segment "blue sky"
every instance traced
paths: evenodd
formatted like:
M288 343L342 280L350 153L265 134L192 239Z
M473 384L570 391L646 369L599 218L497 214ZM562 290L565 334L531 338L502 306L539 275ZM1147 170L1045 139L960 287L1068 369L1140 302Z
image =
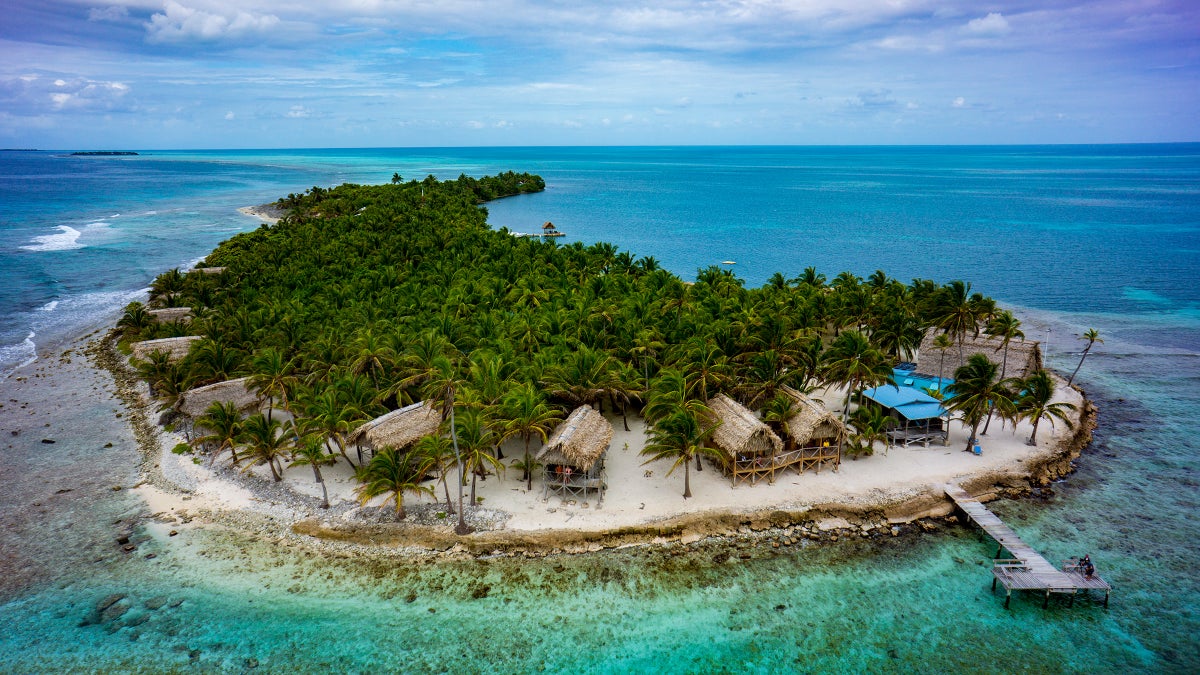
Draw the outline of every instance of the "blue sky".
M7 0L0 28L0 146L65 149L539 145L1056 143L1200 141L1200 3L1195 0L1006 0L992 3L891 0L526 1L522 0L131 0Z

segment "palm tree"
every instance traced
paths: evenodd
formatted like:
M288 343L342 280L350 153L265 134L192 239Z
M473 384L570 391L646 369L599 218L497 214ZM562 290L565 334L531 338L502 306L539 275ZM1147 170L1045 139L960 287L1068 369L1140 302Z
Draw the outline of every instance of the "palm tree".
M788 422L796 413L791 396L784 392L778 392L762 406L762 419L786 442L789 451L794 441L792 437Z
M522 478L527 481L527 490L532 490L532 466L530 458L530 442L536 434L544 444L549 433L562 418L561 413L547 404L544 396L531 381L509 391L502 400L500 408L500 417L504 422L503 437L519 436L523 439L525 448Z
M239 461L236 449L237 441L241 433L241 415L234 403L214 401L195 422L195 427L206 429L210 433L194 438L193 444L199 446L205 446L211 443L217 444L210 454L210 465L214 462L217 456L227 449L232 452L232 462L236 465Z
M252 359L253 372L248 381L250 387L258 392L260 397L266 398L268 402L267 417L271 420L275 397L280 399L285 410L290 410L288 391L294 385L296 380L291 374L294 368L294 360L286 360L282 350L269 346Z
M603 351L593 349L585 345L581 345L561 363L551 366L547 373L547 383L551 388L551 395L566 400L573 405L589 404L600 410L600 402L605 394L613 390L614 382L612 372L616 361Z
M1007 358L1009 345L1012 340L1017 339L1023 342L1026 335L1021 330L1021 321L1015 317L1010 310L1000 310L988 324L985 331L988 335L1000 338L1003 351L1000 378L1006 377Z
M397 522L407 517L404 506L404 493L409 493L434 495L431 487L420 485L429 466L413 453L403 452L392 447L385 447L375 453L369 462L360 467L356 473L361 484L355 491L359 497L360 503L364 505L374 498L383 495L389 495L388 501L394 501Z
M245 469L265 464L269 467L275 482L282 482L282 470L281 461L293 443L293 426L291 422L281 423L277 420L269 420L261 413L256 413L245 420L242 426L241 440L247 452L239 459L250 464Z
M1053 427L1055 419L1063 421L1069 430L1074 425L1066 413L1076 408L1073 404L1063 402L1051 403L1055 392L1055 383L1047 372L1040 369L1021 381L1021 392L1017 397L1015 403L1017 414L1031 421L1033 426L1031 436L1027 441L1028 445L1035 446L1039 422L1044 419L1049 421Z
M671 469L667 472L668 476L682 464L685 471L685 482L683 495L685 499L692 497L690 486L690 460L694 455L698 459L701 453L719 457L719 451L706 446L706 442L720 425L720 421L709 422L712 418L711 412L701 401L691 400L687 405L656 424L651 432L649 441L641 453L650 457L645 463L662 459L674 459Z
M352 468L357 467L347 454L346 437L355 426L355 422L362 418L362 414L355 406L345 403L339 398L337 390L333 387L329 387L307 399L302 407L309 423L313 425L313 429L321 431L325 439L332 440L336 448Z
M965 450L970 451L976 440L979 426L993 406L1005 415L1012 407L1010 388L1011 380L998 380L998 365L992 362L983 354L975 353L969 358L967 363L955 371L955 381L947 387L947 393L950 397L948 404L949 409L959 414L964 424L970 427L970 432Z
M421 456L423 460L429 462L430 467L439 473L439 482L443 485L446 501L447 513L454 514L455 510L448 488L448 478L451 466L455 464L456 456L455 449L450 438L440 434L421 437L413 446L413 451Z
M966 334L975 330L977 320L976 305L972 303L970 291L971 285L960 280L955 280L940 288L934 297L933 322L946 333L954 337L959 347L960 363L966 364L963 345Z
M378 374L394 364L394 355L392 351L385 343L384 338L367 328L355 338L352 348L355 354L354 359L351 364L351 370L356 374L369 374L372 384L378 387Z
M1005 379L1009 344L1014 338L1024 340L1024 334L1020 329L1021 322L1009 310L1002 310L994 315L988 323L986 330L987 334L1001 339L1001 347L1003 351L1003 358L1001 366L1000 378ZM994 409L994 405L989 411L982 434L987 434Z
M874 444L878 440L885 443L885 456L890 446L887 429L895 424L896 420L874 406L858 408L851 418L851 422L855 429L857 439L865 450L867 455L873 454Z
M938 376L938 391L943 391L942 384L945 354L946 350L953 346L953 341L946 333L937 334L932 343L932 347L940 352L940 358Z
M823 356L824 366L823 378L827 383L847 386L847 393L842 419L848 418L850 402L860 386L877 386L892 380L892 371L885 355L873 347L863 334L853 329L840 333Z
M430 359L429 363L414 375L423 378L423 391L425 398L442 411L443 423L449 418L449 428L459 473L457 482L458 488L458 522L455 529L456 534L463 535L470 533L473 529L466 524L463 503L464 464L459 443L455 410L455 399L457 390L463 381L456 364L452 359L444 354L438 354Z
M1071 386L1075 377L1094 344L1098 342L1103 344L1104 340L1099 337L1099 332L1093 328L1087 330L1084 334L1080 336L1080 339L1087 340L1088 344L1083 351L1079 363L1067 382L1067 386Z
M455 424L456 436L465 470L471 471L470 504L476 504L476 488L478 476L489 466L502 478L505 466L492 454L491 450L498 440L497 435L493 432L483 411L475 408L465 408L457 417Z
M137 334L153 323L154 319L145 306L140 302L135 301L127 304L122 316L117 323L117 327L123 329L128 333Z
M326 509L330 507L326 485L320 470L320 466L332 466L336 461L336 455L328 452L324 438L317 435L309 435L293 449L290 466L300 466L307 465L312 467L316 481L321 487L323 494L321 508Z

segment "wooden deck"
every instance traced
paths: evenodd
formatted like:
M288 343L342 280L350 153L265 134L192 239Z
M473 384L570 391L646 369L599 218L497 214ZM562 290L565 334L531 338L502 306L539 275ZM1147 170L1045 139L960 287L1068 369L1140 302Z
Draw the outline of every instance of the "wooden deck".
M1020 539L1012 529L976 499L956 485L949 485L944 488L946 493L964 513L998 543L997 556L993 568L993 591L998 580L1007 589L1005 608L1009 607L1012 590L1035 590L1044 592L1043 607L1047 606L1050 593L1072 594L1072 602L1077 591L1104 590L1106 607L1112 587L1096 574L1086 577L1071 560L1064 564L1063 569L1056 568L1039 553ZM1000 559L999 555L1005 549L1012 555L1011 559Z
M777 475L793 468L798 474L813 467L818 475L823 464L831 464L834 471L839 469L841 456L839 446L803 447L789 451L781 452L771 456L755 457L739 460L727 461L719 465L731 479L731 485L735 486L740 482L749 482L752 486L764 478L772 485L775 481Z

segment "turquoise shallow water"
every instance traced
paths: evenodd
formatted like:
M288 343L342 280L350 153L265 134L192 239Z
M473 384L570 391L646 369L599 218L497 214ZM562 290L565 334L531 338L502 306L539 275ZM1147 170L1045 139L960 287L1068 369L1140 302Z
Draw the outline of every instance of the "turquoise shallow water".
M1017 305L1030 338L1049 339L1050 365L1069 373L1079 357L1075 334L1095 326L1104 336L1078 377L1102 409L1096 439L1072 476L1038 498L994 504L994 509L1052 561L1089 552L1116 589L1111 607L1020 599L1006 612L983 563L995 550L973 530L952 526L935 533L777 552L713 562L720 549L619 551L573 558L419 564L318 560L292 550L195 533L144 543L133 558L109 545L132 503L106 486L128 480L128 449L79 449L9 445L0 466L7 479L43 468L35 480L7 480L0 511L10 541L26 542L42 573L0 600L0 671L197 670L479 672L1193 672L1200 670L1197 490L1195 411L1200 403L1200 293L1193 282L1200 277L1200 150L1192 146L1086 148L733 148L399 150L174 153L63 170L62 157L26 157L22 169L0 172L0 266L9 285L0 296L7 345L16 349L28 333L65 335L110 313L161 269L194 260L231 232L254 225L232 209L318 184L385 181L392 176L480 174L508 168L541 172L550 184L546 193L489 204L492 223L522 231L551 219L574 240L609 240L681 273L730 258L750 284L815 265L830 277L846 268L865 275L886 261L894 277L969 278L977 289ZM27 250L64 223L81 232L75 249ZM93 607L110 593L126 594L116 620L97 621ZM84 490L48 499L59 476L87 477ZM32 178L40 170L72 179L72 191Z

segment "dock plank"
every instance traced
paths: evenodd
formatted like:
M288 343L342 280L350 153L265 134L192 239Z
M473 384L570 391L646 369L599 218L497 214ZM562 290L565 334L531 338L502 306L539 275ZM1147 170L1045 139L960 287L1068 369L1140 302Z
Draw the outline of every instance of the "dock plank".
M993 569L993 577L1010 590L1041 590L1050 593L1074 593L1079 590L1111 590L1111 586L1097 575L1086 577L1078 571L1063 571L1054 566L1032 547L1023 541L1012 529L974 497L956 485L946 485L944 491L965 514L1012 555L1018 564L997 564Z

